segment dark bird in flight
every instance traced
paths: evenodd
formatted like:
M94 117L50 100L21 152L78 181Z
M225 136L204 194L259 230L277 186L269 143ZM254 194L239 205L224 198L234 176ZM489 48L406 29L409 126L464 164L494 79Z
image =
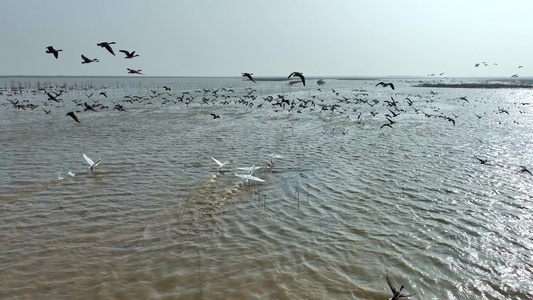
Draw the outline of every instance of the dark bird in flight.
M403 294L401 293L404 287L403 284L398 291L392 284L387 275L386 279L387 283L389 286L393 294L390 300L398 300L401 298L407 298L412 296L416 294L417 293L409 294Z
M86 101L85 103L84 101L85 111L90 110L96 112L96 111L93 106L89 105Z
M115 55L114 51L113 50L110 45L115 44L117 43L113 42L101 42L96 45L102 47L106 49L113 55Z
M106 98L107 98L107 94L106 93L102 91L101 93L100 91L100 95L102 95Z
M83 60L82 64L85 64L95 62L99 62L99 60L95 58L96 59L90 59L85 56L82 54L81 56Z
M480 163L481 164L487 164L488 160L489 159L484 159L478 158L478 157L474 155L474 158L478 160Z
M54 49L54 47L53 46L50 46L46 47L46 53L53 54L56 59L58 59L59 51L64 51L61 49L57 49L59 50Z
M63 101L62 100L58 98L62 93L63 92L59 93L55 93L57 94L55 96L51 94L48 92L47 91L48 98L49 96L48 100L51 100L57 102Z
M166 86L164 86L162 87L166 90L164 91L171 91L171 88Z
M395 89L393 83L378 82L380 83L376 84L376 88L379 85L383 87L385 87L390 86L393 91Z
M135 55L135 51L131 52L130 52L126 50L119 50L119 52L121 52L125 54L126 55L125 59L129 59L140 56L136 54Z
M305 85L305 78L301 72L293 72L288 76L288 80L291 76L298 76L302 81L304 87Z
M393 128L391 125L391 123L387 123L383 124L380 128L381 129L384 127L388 127Z
M215 119L220 118L220 116L213 113L209 114L214 117L212 118Z
M527 168L528 167L523 166L519 166L520 170L516 171L519 173L530 173L528 174L533 175Z
M69 116L73 118L76 122L81 123L78 118L76 114L74 114L76 113L72 111L67 113L66 112L66 116Z
M252 78L253 73L242 73L242 76L245 77L246 77L253 82L256 83L256 82L253 78L253 76Z
M140 70L135 70L128 68L127 69L129 74L135 74L144 75L144 74L140 72L143 70L138 69Z
M42 109L46 114L50 114L51 110L47 110L49 111Z

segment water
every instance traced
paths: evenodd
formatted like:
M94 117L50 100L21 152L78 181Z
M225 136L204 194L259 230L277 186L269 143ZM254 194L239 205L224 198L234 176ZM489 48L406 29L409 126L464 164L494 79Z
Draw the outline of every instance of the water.
M258 81L257 85L237 78L53 78L2 78L0 101L0 299L388 299L391 295L384 276L408 293L416 292L412 299L533 299L533 218L531 214L533 175L518 172L523 165L533 170L531 90L527 88L489 89L416 87L418 79L394 79L395 90L375 86L376 80L327 80L325 85L318 87L315 79L307 79L307 88L282 81ZM253 174L266 182L246 184L233 173L252 165L264 167ZM109 108L86 112L72 100L105 105ZM81 154L103 161L92 174ZM46 91L64 90L60 104L49 100ZM284 157L269 165L260 155L274 152ZM38 109L17 109L9 101L39 105ZM295 108L273 106L282 94ZM211 158L231 161L222 173ZM80 125L64 114L77 109ZM299 107L303 100L313 100L316 106ZM113 110L114 104L123 104L127 111ZM386 128L386 113L395 123ZM482 165L473 156L489 160Z

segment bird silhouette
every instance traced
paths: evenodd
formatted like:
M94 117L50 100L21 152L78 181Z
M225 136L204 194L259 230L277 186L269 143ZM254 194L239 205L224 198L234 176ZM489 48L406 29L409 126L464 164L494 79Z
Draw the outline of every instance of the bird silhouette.
M220 118L220 116L213 113L209 114L214 117L212 118L215 119Z
M253 78L253 76L252 78L253 73L242 73L242 76L245 77L246 77L253 82L256 83L256 82Z
M388 284L393 294L393 296L389 299L392 300L397 300L401 298L407 298L412 296L416 294L417 293L409 294L403 294L401 293L404 287L403 284L398 291L394 286L393 286L388 277L386 277L387 284Z
M99 62L99 60L95 58L96 59L90 59L85 56L82 54L81 56L83 60L82 64L85 64L95 62Z
M129 74L135 74L144 75L144 74L140 72L143 70L138 69L140 70L135 70L128 68L127 69Z
M69 116L73 118L76 122L81 123L78 118L76 114L74 114L76 113L72 111L67 113L66 112L66 116Z
M380 83L376 84L376 88L379 85L385 87L390 86L393 91L395 89L393 83L378 82Z
M299 72L293 72L288 76L288 80L291 76L298 76L302 81L304 87L305 85L305 76L304 78L303 73Z
M57 49L59 50L54 49L54 47L53 46L50 46L46 47L46 53L53 54L56 59L58 59L59 51L64 51L61 49Z
M130 52L126 50L119 50L119 52L121 52L125 54L126 55L125 59L129 59L140 56L136 54L135 55L135 51L131 52Z
M115 44L117 43L113 42L101 42L96 45L104 48L108 50L111 54L115 56L115 54L113 50L110 45Z

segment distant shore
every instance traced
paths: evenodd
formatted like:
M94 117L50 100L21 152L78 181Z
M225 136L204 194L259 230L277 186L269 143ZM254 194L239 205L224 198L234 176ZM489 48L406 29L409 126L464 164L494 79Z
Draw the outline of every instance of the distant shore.
M533 83L505 83L503 82L497 83L479 82L477 83L423 83L412 86L415 87L419 87L442 88L479 88L492 89L513 88L533 88Z

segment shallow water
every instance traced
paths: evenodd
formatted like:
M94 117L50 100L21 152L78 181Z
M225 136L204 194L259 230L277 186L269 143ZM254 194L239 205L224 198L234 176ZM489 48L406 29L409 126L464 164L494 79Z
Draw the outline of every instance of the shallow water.
M531 89L460 89L413 87L420 81L394 79L395 89L376 87L373 80L327 80L320 88L309 78L307 88L281 81L260 81L256 84L236 78L130 78L2 78L0 101L0 257L0 298L19 299L35 298L44 299L389 299L385 275L407 292L417 292L413 299L532 299L533 218L531 213L533 176L518 172L521 165L533 169ZM253 174L266 181L247 184L234 175L236 168L254 165L264 167ZM56 91L63 85L71 89L62 94L63 103L50 102L41 87ZM72 100L107 105L107 109L86 112ZM273 105L280 94L297 105L291 110ZM103 161L92 174L81 154ZM7 100L38 104L38 109L17 109ZM270 165L261 155L274 152L282 156ZM231 161L222 173L211 157ZM77 109L80 125L64 114ZM380 128L394 112L392 128ZM313 100L316 106L300 107L301 100ZM115 103L124 104L126 112L112 110ZM14 93L9 87L23 87L23 94ZM490 160L482 165L473 156ZM395 98L396 107L385 104ZM330 105L323 112L319 104ZM221 117L213 120L211 112Z

